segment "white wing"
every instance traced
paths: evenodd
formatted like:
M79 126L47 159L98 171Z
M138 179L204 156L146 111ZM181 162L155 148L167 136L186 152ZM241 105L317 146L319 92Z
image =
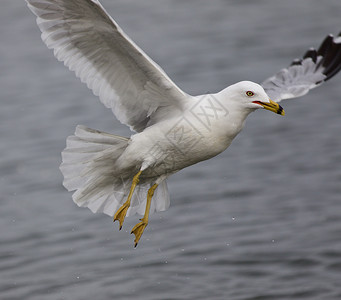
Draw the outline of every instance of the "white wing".
M37 23L42 33L42 38L48 47L54 49L54 55L79 77L97 95L106 107L111 108L116 117L123 123L129 125L131 129L139 132L144 129L155 111L160 107L169 106L173 108L181 106L181 100L188 96L178 88L158 65L154 62L128 37L108 14L97 0L26 0L28 6L37 17Z
M329 79L341 70L341 32L338 37L335 38L331 35L327 36L321 45L318 50L312 49L308 50L302 59L297 59L287 68L282 70L275 75L267 79L261 84L271 99L278 102L284 99L294 98L302 96L308 93L310 89L313 89Z

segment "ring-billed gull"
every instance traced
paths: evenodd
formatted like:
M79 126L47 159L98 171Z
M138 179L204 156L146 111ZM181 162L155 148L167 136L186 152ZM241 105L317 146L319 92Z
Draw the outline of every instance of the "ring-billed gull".
M75 135L68 137L66 149L62 153L63 161L60 168L64 176L64 185L69 191L74 191L73 200L78 206L87 207L94 212L104 212L120 222L120 229L126 216L138 213L144 216L132 230L135 235L135 247L147 225L150 212L166 210L170 204L166 180L169 176L186 167L215 156L225 150L243 127L246 117L258 108L263 108L284 116L284 111L278 102L284 99L302 96L336 74L341 69L341 37L328 36L318 50L310 49L300 60L296 60L287 68L266 80L260 85L247 81L240 82L230 86L218 93L198 96L188 95L175 85L162 69L154 62L131 40L108 14L97 0L26 0L30 9L37 17L37 23L42 33L42 38L48 47L54 50L55 57L61 61L92 89L106 107L110 108L119 120L130 127L135 133L129 138L122 137L98 131L82 126L77 126Z

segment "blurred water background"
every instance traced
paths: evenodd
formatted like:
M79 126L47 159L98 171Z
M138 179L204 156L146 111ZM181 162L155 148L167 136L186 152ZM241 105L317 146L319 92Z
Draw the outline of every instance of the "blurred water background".
M133 249L133 237L129 234L138 217L128 217L121 233L109 217L76 207L69 193L64 190L59 165L66 138L78 124L126 136L130 134L73 74L57 61L42 42L35 20L23 0L2 0L0 12L0 102L0 299L40 300L129 299L149 300L202 299L262 300L269 299L341 299L341 75L301 99L283 102L287 116L281 117L267 111L258 111L249 117L246 127L228 150L216 158L181 171L170 179L171 207L167 212L154 214L137 249ZM341 29L341 0L320 1L272 0L185 0L102 0L102 4L124 29L170 76L185 91L192 94L215 92L235 82L246 79L260 82L303 54L311 46L317 47L327 33L337 34Z

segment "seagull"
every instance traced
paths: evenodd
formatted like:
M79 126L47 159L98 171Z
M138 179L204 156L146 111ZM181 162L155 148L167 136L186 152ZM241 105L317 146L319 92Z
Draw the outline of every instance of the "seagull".
M317 50L310 48L302 58L294 60L291 65L259 84L248 81L239 82L228 87L217 93L193 96L182 91L153 60L130 39L97 0L26 0L29 8L36 16L42 39L49 49L53 49L55 57L61 61L87 85L106 107L110 108L119 121L129 126L133 133L129 138L119 136L95 130L80 125L76 127L75 134L67 138L66 147L62 153L61 171L64 177L63 185L70 191L74 191L72 198L79 207L87 207L93 212L101 212L114 217L114 221L118 221L121 229L126 216L137 214L144 215L131 231L135 236L135 248L148 224L150 212L166 210L170 204L167 182L168 177L182 169L215 156L227 149L233 140L243 128L248 115L258 109L265 109L284 116L284 109L277 103L284 99L296 98L304 95L332 77L341 70L341 32L338 36L328 35Z

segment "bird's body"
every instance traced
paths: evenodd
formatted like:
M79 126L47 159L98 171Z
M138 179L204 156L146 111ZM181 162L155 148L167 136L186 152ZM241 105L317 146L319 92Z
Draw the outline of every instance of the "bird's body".
M294 61L292 65L266 80L262 85L247 81L243 81L230 86L218 93L198 96L188 95L175 85L162 69L128 38L118 25L106 12L97 0L26 0L30 8L37 17L37 22L42 32L42 38L49 48L53 48L55 56L67 66L98 95L102 103L112 110L118 119L129 126L135 133L129 138L121 137L80 126L77 127L75 134L67 139L67 148L62 152L63 161L61 168L64 178L64 186L69 190L74 190L73 199L78 205L90 208L94 212L103 212L112 216L122 224L126 215L137 213L145 215L132 231L136 237L136 245L147 225L150 211L161 211L167 209L170 201L166 181L167 177L184 168L217 155L229 147L232 141L243 128L247 116L260 107L284 116L283 108L274 101L301 96L336 74L341 68L341 37L328 36L318 50L310 49L300 61Z
M234 111L226 104L226 108L218 101L218 96L214 97L211 95L204 95L192 99L186 109L147 128L142 132L131 136L129 145L118 161L119 166L130 165L129 159L140 168L144 163L148 167L141 178L148 178L160 175L169 175L198 162L211 158L224 151L231 143L234 137L242 130L247 113ZM197 106L200 111L195 111Z

